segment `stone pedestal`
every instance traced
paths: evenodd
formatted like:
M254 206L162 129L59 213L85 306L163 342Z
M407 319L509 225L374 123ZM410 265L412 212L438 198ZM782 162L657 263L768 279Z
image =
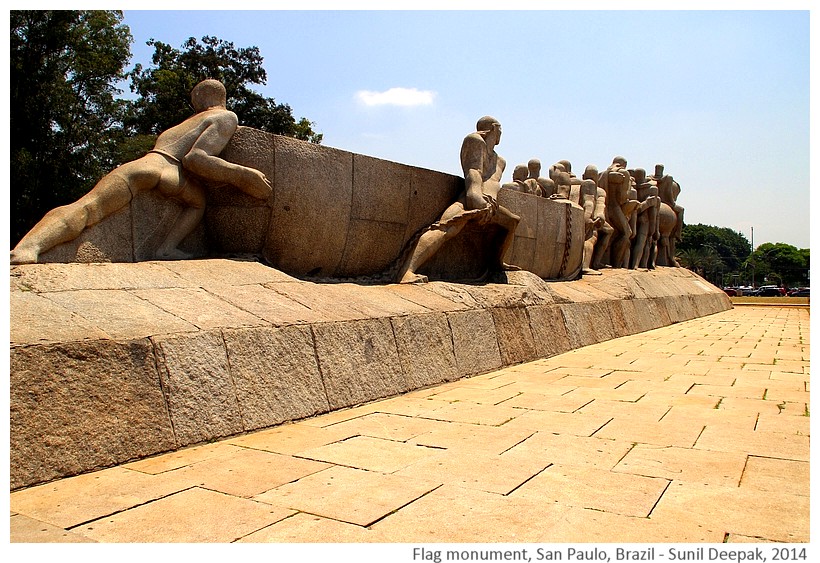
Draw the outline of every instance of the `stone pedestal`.
M477 285L437 282L421 285L320 284L302 281L257 262L209 259L174 262L71 264L37 264L12 267L10 274L10 460L12 489L101 468L206 441L265 427L564 352L582 346L730 309L726 294L684 268L664 268L647 272L607 269L602 275L569 282L546 282L530 272L513 272Z

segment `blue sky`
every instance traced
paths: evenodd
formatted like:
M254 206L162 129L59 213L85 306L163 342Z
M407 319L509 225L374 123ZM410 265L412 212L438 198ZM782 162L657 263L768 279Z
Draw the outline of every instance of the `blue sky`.
M147 11L125 9L125 21L134 36L132 63L149 64L153 50L144 44L151 37L178 48L189 37L216 36L240 47L259 46L269 82L256 90L292 107L296 117L307 117L324 136L324 145L459 175L458 153L462 137L474 130L476 120L487 113L499 119L505 133L496 151L507 160L506 182L515 165L537 157L545 166L567 158L579 177L588 163L605 169L616 155L624 155L631 166L652 170L658 162L683 186L679 201L686 209L685 222L729 227L749 237L754 228L754 244L780 242L809 247L810 15L807 2L772 4L790 11L494 10L319 10Z

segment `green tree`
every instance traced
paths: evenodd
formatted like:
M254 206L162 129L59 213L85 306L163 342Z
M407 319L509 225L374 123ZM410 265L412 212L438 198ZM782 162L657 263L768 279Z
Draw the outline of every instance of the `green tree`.
M676 257L682 266L691 270L716 285L722 285L726 267L715 249L709 246L685 249L678 251Z
M48 210L75 200L114 164L117 145L124 135L120 124L127 103L114 97L121 93L113 86L125 76L124 69L130 57L131 36L129 28L122 24L122 13L118 11L29 11L11 10L10 15L10 148L11 241L13 246Z
M748 260L749 266L754 268L757 282L788 286L803 286L808 284L808 275L810 263L810 249L799 249L791 245L783 243L764 243L757 247Z
M155 49L150 69L137 64L130 74L132 91L140 96L133 105L133 113L127 124L135 133L146 135L145 142L155 135L189 117L193 110L189 101L189 93L196 84L205 78L216 78L225 84L228 97L228 109L236 113L241 124L272 133L290 136L315 143L321 143L322 135L313 131L311 122L305 118L296 119L289 105L276 103L274 99L265 97L250 89L251 85L266 84L267 76L258 47L236 48L234 44L214 37L206 36L199 41L191 37L178 50L154 38L147 43Z
M724 266L726 273L740 270L752 251L751 245L745 236L729 228L698 224L683 226L681 240L676 246L677 251L681 252L689 250L712 248Z

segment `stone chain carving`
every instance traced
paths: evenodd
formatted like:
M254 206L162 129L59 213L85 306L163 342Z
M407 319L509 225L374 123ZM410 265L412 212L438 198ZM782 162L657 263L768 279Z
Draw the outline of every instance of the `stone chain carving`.
M671 176L664 174L664 165L656 165L654 175L647 176L643 169L627 169L627 160L617 155L610 166L601 173L594 165L588 165L582 180L572 174L570 161L562 160L550 166L550 178L541 184L549 183L553 192L546 188L539 191L524 188L524 175L527 165L517 165L513 183L503 184L506 188L556 199L570 199L584 207L587 232L583 274L599 274L598 270L604 267L653 269L657 266L679 266L675 256L675 242L680 240L683 221L683 207L677 204L680 186ZM568 238L560 271L563 276L570 251ZM567 232L570 233L571 219L567 211ZM536 158L529 163L539 163Z
M565 240L562 261L559 271L559 276L563 277L566 273L566 268L568 263L572 241L571 236L572 230L571 213L571 209L569 205L564 205L565 211Z

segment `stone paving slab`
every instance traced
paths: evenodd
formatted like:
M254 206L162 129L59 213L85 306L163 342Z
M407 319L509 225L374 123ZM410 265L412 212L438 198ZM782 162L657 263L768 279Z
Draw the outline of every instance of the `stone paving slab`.
M395 473L406 466L423 459L442 454L440 450L397 441L363 436L355 436L348 439L301 452L299 456L310 459L383 473Z
M220 542L329 543L572 542L689 543L810 542L810 415L809 360L801 359L808 343L792 336L808 334L809 310L796 308L745 307L585 347L568 353L253 432L10 493L10 542ZM745 364L724 361L718 352L693 361L690 350L718 343L726 337L746 348L775 343L779 351L798 350L801 358L788 354L789 370L744 370ZM579 386L579 382L618 381L629 375L622 384L646 393L634 400L619 400L606 385ZM563 399L582 389L586 403L577 407ZM743 391L759 383L773 392L751 397ZM696 393L698 386L709 386L710 394ZM700 362L696 374L688 369L692 361ZM675 357L676 343L688 350Z
M511 496L529 498L545 503L553 503L643 518L648 517L670 483L669 479L621 473L595 468L555 464L540 473L514 491Z
M559 434L546 431L539 431L502 453L501 458L507 460L519 460L523 462L532 459L542 459L561 466L576 466L590 468L596 468L608 471L613 469L635 446L632 442L576 436L564 433Z
M730 487L739 485L747 463L747 455L740 453L717 452L675 447L663 447L641 444L636 444L619 462L612 471L681 481L717 485Z
M438 486L434 479L412 479L404 476L341 466L337 466L268 491L257 496L257 500L277 506L286 506L300 511L366 527L426 494ZM361 495L361 491L367 491L367 495Z
M175 543L213 542L224 543L235 541L271 523L293 515L295 511L276 507L268 504L199 488L192 488L135 508L80 526L78 532L98 542L122 542L135 543L164 542Z
M539 458L517 459L488 456L476 456L475 451L452 449L433 457L429 457L414 463L396 472L395 474L420 479L429 479L441 484L451 484L467 488L507 495L547 468L549 464Z

